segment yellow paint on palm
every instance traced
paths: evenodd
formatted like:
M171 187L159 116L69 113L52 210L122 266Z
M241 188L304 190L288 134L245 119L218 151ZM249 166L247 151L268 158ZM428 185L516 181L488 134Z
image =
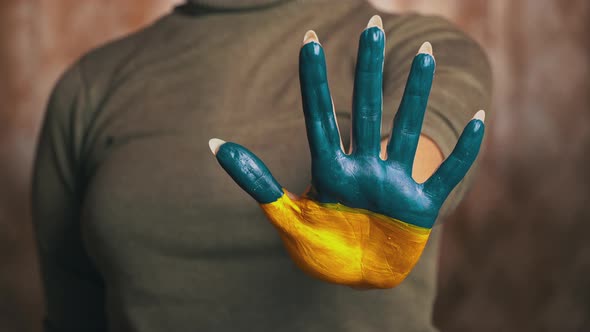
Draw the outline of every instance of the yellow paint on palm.
M326 281L358 288L393 288L404 280L418 260L429 237L430 229L412 225L399 220L365 210L352 208L339 204L331 204L319 203L304 197L299 199L291 199L286 191L284 195L274 202L260 205L264 212L277 228L289 253L298 266L311 275Z

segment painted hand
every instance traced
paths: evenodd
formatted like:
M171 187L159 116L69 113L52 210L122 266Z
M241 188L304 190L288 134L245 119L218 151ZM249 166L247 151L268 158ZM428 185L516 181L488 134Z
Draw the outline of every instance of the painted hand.
M382 78L385 38L380 17L372 17L367 29L361 34L356 68L353 101L351 151L348 155L343 151L327 80L324 52L314 32L308 32L300 52L300 79L304 113L312 163L312 177L310 189L300 197L290 193L279 185L261 160L245 148L237 144L214 139L210 141L211 148L219 163L236 182L258 202L269 219L278 230L289 253L298 266L308 273L325 281L361 288L388 288L396 286L407 276L421 255L441 206L450 192L464 176L477 156L484 133L483 114L482 110L468 123L453 152L424 184L416 183L412 177L412 167L436 64L429 44L425 43L414 59L401 103L393 124L392 134L388 143L386 161L380 158L380 134L382 106Z

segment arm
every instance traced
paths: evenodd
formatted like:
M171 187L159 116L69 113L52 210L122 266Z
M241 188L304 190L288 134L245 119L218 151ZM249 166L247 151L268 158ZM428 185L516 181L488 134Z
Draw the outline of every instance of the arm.
M440 165L444 159L442 152L436 143L430 138L424 135L420 135L413 168L413 177L416 182L421 183L425 182L434 172ZM385 159L385 152L387 148L388 139L381 140L381 157Z
M100 330L105 329L98 322L105 321L99 317L104 313L102 297L101 281L97 280L95 271L88 258L83 244L80 226L80 211L83 195L81 177L81 167L84 112L88 106L87 96L85 91L80 68L76 66L67 71L57 84L50 98L44 119L37 147L33 179L33 220L36 234L46 301L46 325L61 330L83 330L94 331L90 327ZM88 326L74 326L71 322L86 322Z

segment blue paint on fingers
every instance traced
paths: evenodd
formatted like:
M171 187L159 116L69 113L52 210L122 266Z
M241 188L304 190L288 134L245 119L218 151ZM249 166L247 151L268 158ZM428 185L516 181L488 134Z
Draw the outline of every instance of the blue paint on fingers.
M474 162L479 152L485 131L485 125L480 119L472 119L466 126L457 143L453 151L429 179L424 184L425 191L430 195L440 200L442 204L446 198L457 184L462 180Z
M435 68L435 60L430 54L420 53L414 58L402 99L394 120L392 132L387 150L388 159L397 161L405 170L411 172L424 117L433 80Z
M352 153L348 155L341 150L340 137L334 116L326 69L325 55L322 46L314 40L302 46L299 59L299 69L303 109L312 161L312 178L310 190L306 197L320 203L337 203L353 209L361 209L384 215L420 227L431 228L447 196L465 175L475 160L480 148L485 128L483 121L475 118L468 123L453 152L425 184L417 184L412 177L412 169L435 70L435 60L426 47L426 53L419 53L413 60L403 97L393 123L392 136L387 148L388 160L382 160L379 155L382 102L384 32L378 26L364 29L360 37L353 98ZM260 159L243 147L234 143L221 144L216 156L220 164L236 182L260 204L276 202L284 194L283 190Z
M321 45L316 42L309 42L302 47L300 53L299 71L302 100L308 139L311 154L314 159L333 157L337 152L341 150L340 137L334 116L332 100L328 84L324 51Z
M380 152L381 131L382 105L382 91L385 36L383 30L377 27L371 27L363 31L360 36L354 86L353 99L352 126L352 154L363 154L374 155Z
M255 199L258 203L262 204L274 202L284 194L282 188L274 178L271 173L261 160L251 152L239 144L228 142L221 145L216 154L216 158L222 167L232 178L239 186Z

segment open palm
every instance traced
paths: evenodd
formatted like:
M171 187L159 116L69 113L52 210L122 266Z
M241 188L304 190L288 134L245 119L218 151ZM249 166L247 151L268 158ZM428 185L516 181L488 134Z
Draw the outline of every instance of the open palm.
M414 59L401 103L395 118L385 160L380 157L382 101L382 83L385 37L379 16L375 16L360 36L353 99L351 150L348 154L343 151L328 84L324 52L314 32L307 32L300 54L300 80L305 120L312 161L312 182L309 190L299 197L288 192L280 186L263 163L252 153L238 144L212 139L210 145L220 164L237 183L259 203L271 222L276 226L290 255L299 267L314 276L330 282L364 288L384 288L396 286L407 276L419 258L441 206L450 192L464 176L477 156L484 132L483 116L478 115L468 123L453 152L424 184L416 183L412 177L412 168L435 69L435 61L428 43L424 44Z

